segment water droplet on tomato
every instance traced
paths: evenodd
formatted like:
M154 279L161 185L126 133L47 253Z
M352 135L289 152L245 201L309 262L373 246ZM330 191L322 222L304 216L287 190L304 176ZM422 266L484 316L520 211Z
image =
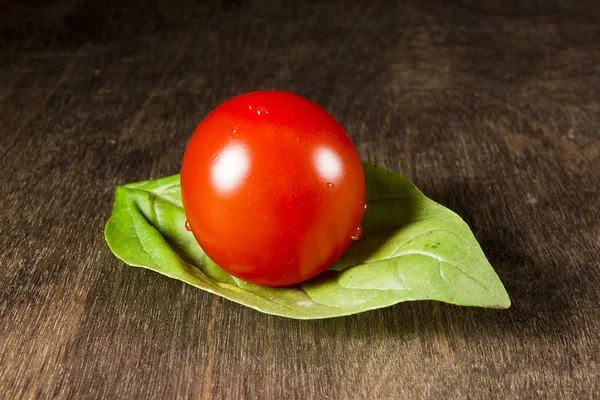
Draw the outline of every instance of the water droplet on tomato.
M252 110L252 106L249 105L248 107L251 111Z
M365 202L364 206L364 210L368 209L367 208L367 204Z
M335 187L334 186L334 184L330 182L327 182L327 185L331 188Z
M190 222L186 220L185 223L185 228L187 231L191 231L191 227L189 223Z
M257 112L256 110L257 114L257 115L266 114L264 115L268 114L268 110L265 107L261 106L259 108L258 106Z
M363 232L363 230L361 226L359 225L355 232L351 237L352 241L357 241L361 239Z
M233 129L233 134L236 134L237 133L237 129Z

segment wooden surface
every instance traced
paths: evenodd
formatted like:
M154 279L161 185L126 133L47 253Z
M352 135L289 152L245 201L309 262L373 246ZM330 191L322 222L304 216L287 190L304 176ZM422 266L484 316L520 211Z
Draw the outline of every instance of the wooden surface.
M154 5L61 1L41 7L34 2L0 6L0 397L7 399L55 398L70 399L201 399L584 398L600 397L600 263L600 8L597 2L541 1L363 2L270 2L241 0L203 5L165 0ZM408 176L431 197L455 210L468 221L512 298L513 306L507 311L463 308L432 302L409 303L345 318L303 322L265 315L149 271L127 267L110 253L102 237L117 185L177 173L185 146L196 124L216 105L237 93L266 88L290 90L319 102L345 126L362 157Z

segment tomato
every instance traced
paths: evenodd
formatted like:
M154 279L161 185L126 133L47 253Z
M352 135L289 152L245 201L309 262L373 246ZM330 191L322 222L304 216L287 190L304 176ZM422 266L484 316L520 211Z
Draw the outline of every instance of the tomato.
M360 225L365 209L365 179L360 159L347 134L337 121L320 106L295 94L278 91L258 91L237 96L218 106L198 125L185 151L181 171L181 193L188 226L204 251L219 266L231 274L251 283L270 286L286 286L306 280L322 272L334 263L360 233Z

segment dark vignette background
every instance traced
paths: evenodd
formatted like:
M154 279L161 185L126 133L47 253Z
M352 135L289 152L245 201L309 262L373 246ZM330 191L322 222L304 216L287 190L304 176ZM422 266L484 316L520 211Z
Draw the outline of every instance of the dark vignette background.
M0 5L0 390L4 398L303 398L594 398L599 396L600 178L600 5L594 1L378 1L360 2L218 1L210 2L160 1L148 4L59 0L43 4L34 0ZM241 92L272 88L290 90L313 99L332 113L346 128L361 156L411 178L426 194L458 212L470 224L512 298L513 306L507 311L460 308L432 302L409 303L346 318L302 322L264 315L148 271L126 267L109 252L102 235L116 185L177 173L185 146L197 122L217 104Z

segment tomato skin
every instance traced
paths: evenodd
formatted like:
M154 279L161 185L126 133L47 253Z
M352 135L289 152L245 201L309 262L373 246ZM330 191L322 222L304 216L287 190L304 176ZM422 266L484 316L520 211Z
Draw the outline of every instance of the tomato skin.
M344 130L335 119L317 104L292 93L276 91L260 91L247 93L230 99L213 110L197 127L185 151L181 171L181 186L183 205L189 225L196 239L209 257L227 272L248 282L269 286L283 286L295 284L317 275L333 264L349 246L361 222L365 208L365 183L363 170L358 154Z

